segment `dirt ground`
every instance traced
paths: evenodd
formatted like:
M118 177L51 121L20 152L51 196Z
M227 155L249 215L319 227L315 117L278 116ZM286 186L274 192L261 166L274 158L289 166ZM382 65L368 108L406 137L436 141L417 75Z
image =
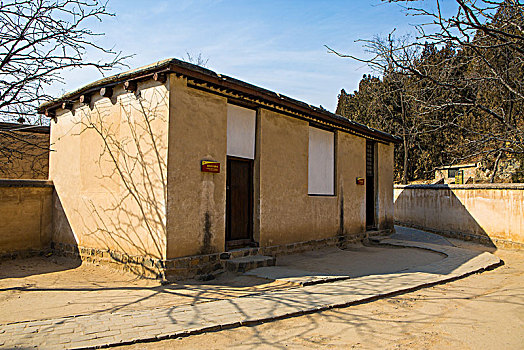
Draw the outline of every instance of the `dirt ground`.
M164 285L157 280L139 278L135 275L106 267L86 263L79 265L68 259L57 257L39 257L27 259L9 261L0 263L0 324L32 320L36 320L121 310L135 310L197 303L237 297L248 294L293 286L289 283L275 282L253 277L225 274L210 282L202 282L191 280ZM26 272L21 277L20 272Z
M273 281L255 277L224 273L214 280L206 282L191 280L164 285L155 280L141 279L129 273L125 273L102 266L83 264L63 258L51 256L0 262L0 324L32 320L36 320L119 310L135 310L197 303L229 298L271 290L296 287L294 283ZM320 272L347 274L353 277L364 274L376 274L397 271L413 266L426 264L442 259L442 255L418 249L385 247L369 247L357 245L345 251L333 248L277 258L277 265Z
M524 349L524 251L499 250L494 253L505 261L505 265L494 270L474 275L449 283L373 302L286 319L249 327L244 327L152 343L139 344L123 347L127 350L146 349L150 350L165 349L307 349L315 348L340 349ZM454 244L472 249L487 250L483 247L452 240Z

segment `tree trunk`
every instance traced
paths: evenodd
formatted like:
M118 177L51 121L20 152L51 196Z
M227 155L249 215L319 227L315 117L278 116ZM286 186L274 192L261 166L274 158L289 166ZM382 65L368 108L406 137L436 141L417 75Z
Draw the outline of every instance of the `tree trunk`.
M400 97L401 109L402 113L403 133L404 158L403 165L403 169L402 184L406 185L408 182L408 164L409 158L408 147L408 143L407 139L408 137L406 133L406 121L404 104L403 95L401 92Z
M494 165L491 177L490 178L490 183L494 183L495 178L498 166L502 153L502 151L499 151L499 152Z
M402 184L404 184L404 185L408 183L408 159L409 161L408 146L407 137L405 134L403 137L404 154L403 165L403 169Z

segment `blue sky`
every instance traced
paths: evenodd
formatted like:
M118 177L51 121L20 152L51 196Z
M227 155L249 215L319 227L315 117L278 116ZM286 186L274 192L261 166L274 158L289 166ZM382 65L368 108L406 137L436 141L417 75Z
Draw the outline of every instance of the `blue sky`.
M183 58L187 52L193 55L200 54L208 60L207 68L315 105L320 105L333 112L336 108L337 96L342 88L349 92L356 89L363 74L369 73L370 69L364 64L327 53L324 44L343 52L358 55L364 55L361 44L354 42L359 39L371 38L375 35L386 35L396 27L398 33L406 33L416 18L407 17L399 5L385 4L378 0L327 1L317 0L288 1L192 0L148 0L110 0L109 9L117 15L113 18L106 18L100 23L93 23L93 29L106 35L97 39L100 44L135 56L128 61L131 69L170 57ZM55 95L77 88L101 77L97 71L83 70L64 73L65 85L55 86L52 91Z

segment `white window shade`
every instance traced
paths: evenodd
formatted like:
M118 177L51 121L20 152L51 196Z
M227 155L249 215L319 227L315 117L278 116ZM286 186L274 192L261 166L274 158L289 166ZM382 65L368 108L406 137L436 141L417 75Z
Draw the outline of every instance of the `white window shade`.
M230 104L228 104L227 111L227 155L243 158L254 159L255 153L255 135L256 115L256 111Z
M308 194L317 195L334 195L334 133L332 132L313 127L309 127L309 147L308 170Z

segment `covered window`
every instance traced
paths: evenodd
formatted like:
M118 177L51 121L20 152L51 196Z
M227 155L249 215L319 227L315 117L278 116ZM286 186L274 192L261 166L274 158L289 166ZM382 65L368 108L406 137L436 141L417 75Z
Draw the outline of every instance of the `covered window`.
M334 134L333 132L313 127L309 127L308 177L308 194L313 195L334 195L334 167L335 163L334 144Z
M227 109L227 155L232 156L249 159L254 159L255 155L255 135L256 111L231 104L228 104Z

